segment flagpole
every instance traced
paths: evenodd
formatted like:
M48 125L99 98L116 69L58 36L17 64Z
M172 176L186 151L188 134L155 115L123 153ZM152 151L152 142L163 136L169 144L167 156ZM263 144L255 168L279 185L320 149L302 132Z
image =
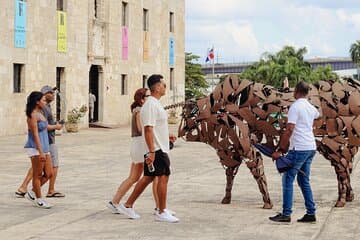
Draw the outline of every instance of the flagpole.
M213 58L212 61L212 91L214 91L214 84L215 86L214 81L215 76L214 71L214 64L215 58ZM215 50L213 46L212 50L213 48L213 52L215 55Z

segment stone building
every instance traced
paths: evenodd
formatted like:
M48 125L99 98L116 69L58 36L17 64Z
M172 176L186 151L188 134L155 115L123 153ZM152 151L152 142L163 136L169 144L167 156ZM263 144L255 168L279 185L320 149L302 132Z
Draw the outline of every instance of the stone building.
M185 0L179 0L23 0L1 0L0 21L0 84L1 88L0 101L0 136L20 134L26 130L26 118L24 113L26 98L31 91L38 90L44 85L56 86L60 91L53 106L54 114L58 120L65 119L68 111L83 104L88 105L89 94L90 90L96 95L95 112L95 120L104 124L126 125L130 122L130 105L135 90L146 85L146 78L153 73L161 73L167 83L167 94L162 101L166 104L180 101L184 99L185 59L184 38ZM81 127L87 127L89 118L85 116L81 122Z

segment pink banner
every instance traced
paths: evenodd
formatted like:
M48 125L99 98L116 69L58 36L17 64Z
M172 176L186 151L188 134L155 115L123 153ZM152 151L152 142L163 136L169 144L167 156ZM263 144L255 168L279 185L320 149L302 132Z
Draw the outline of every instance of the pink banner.
M128 58L128 27L124 26L122 28L122 58L123 60L127 60Z

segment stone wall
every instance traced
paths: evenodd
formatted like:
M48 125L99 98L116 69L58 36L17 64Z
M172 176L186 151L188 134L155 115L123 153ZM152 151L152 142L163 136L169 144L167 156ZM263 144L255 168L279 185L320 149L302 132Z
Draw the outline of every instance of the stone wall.
M127 3L128 51L128 60L122 60L122 1L115 0L80 1L72 0L64 0L64 10L67 16L67 49L65 53L57 51L57 8L56 1L40 0L26 1L26 48L15 48L14 44L15 0L11 0L2 2L2 11L0 11L0 85L2 89L0 96L0 136L19 134L26 132L26 118L24 113L26 98L31 91L40 89L45 84L56 86L56 67L62 67L60 86L62 99L61 104L61 118L65 118L68 110L83 104L88 104L89 82L89 73L91 66L95 65L99 72L98 77L98 119L100 123L124 125L130 122L130 106L135 90L143 86L143 75L149 76L153 73L159 73L164 76L168 86L166 97L161 101L165 104L183 100L184 96L185 63L184 44L185 5L184 0L131 0L123 1ZM18 94L13 92L13 63L24 64L21 90ZM148 9L148 48L149 58L144 61L143 54L144 42L143 19L143 8ZM175 62L172 67L169 63L169 46L170 36L175 39ZM174 12L174 32L169 31L169 12ZM121 80L124 73L127 77L127 86L125 94L121 94L122 84ZM172 91L170 91L170 67L174 68L174 75L175 83ZM87 127L88 117L82 119L82 128ZM95 19L95 9L94 2L97 2L97 16ZM56 103L52 103L55 115Z

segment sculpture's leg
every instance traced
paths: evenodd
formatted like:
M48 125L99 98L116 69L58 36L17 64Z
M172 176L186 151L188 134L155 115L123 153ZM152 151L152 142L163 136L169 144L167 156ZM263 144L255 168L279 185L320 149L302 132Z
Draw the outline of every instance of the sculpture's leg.
M349 202L353 201L354 199L354 193L351 186L350 179L350 175L348 175L348 181L347 179L348 184L346 194L346 201Z
M345 205L346 201L346 197L348 182L348 177L344 168L339 162L336 162L335 170L337 175L338 185L338 199L335 205L335 207L342 207Z
M230 204L231 202L231 194L233 183L234 178L237 173L238 169L240 165L240 163L238 166L232 167L228 167L225 172L226 174L226 186L225 195L221 202L223 204Z
M354 193L352 189L351 184L350 178L352 170L353 162L352 164L352 159L351 159L348 165L347 173L348 185L347 191L346 194L346 201L349 202L353 201L354 199Z
M258 185L260 191L263 197L264 204L263 207L265 209L270 209L274 206L273 205L270 198L267 186L266 175L265 177L264 169L263 160L260 153L256 152L256 158L257 159L246 162L247 166L255 179Z

